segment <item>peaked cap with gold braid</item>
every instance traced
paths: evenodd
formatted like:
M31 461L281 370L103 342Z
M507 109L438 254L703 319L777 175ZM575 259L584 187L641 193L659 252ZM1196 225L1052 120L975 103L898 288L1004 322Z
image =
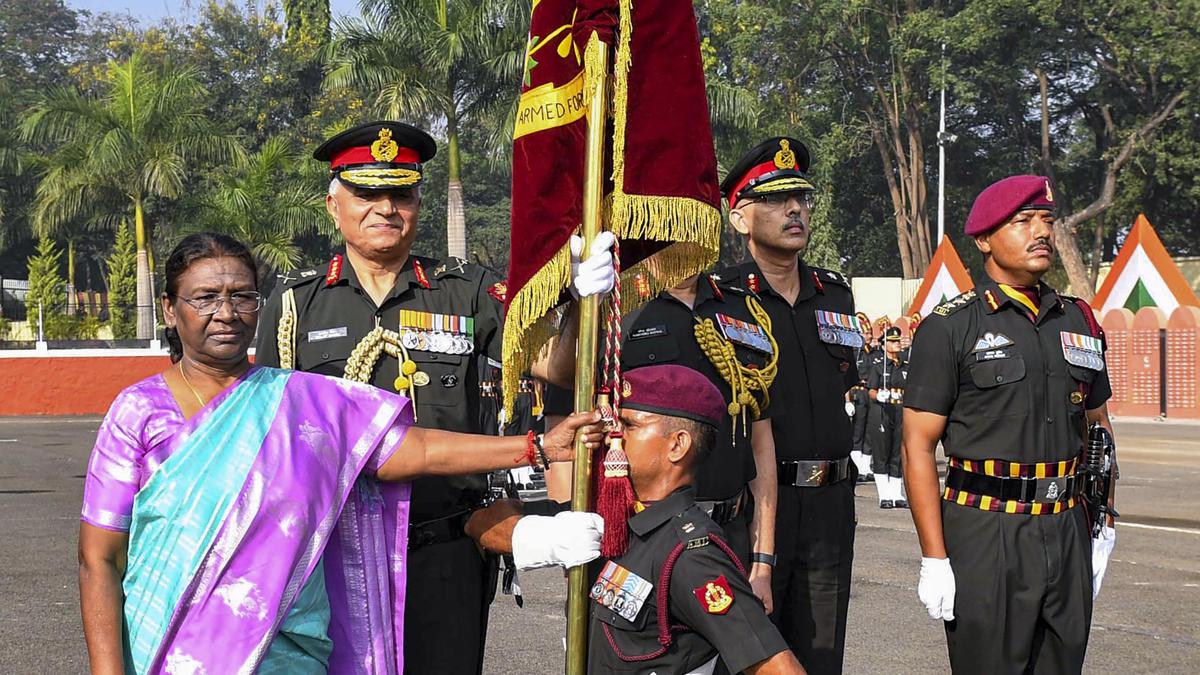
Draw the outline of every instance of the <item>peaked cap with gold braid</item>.
M376 121L353 127L330 138L314 151L314 159L329 162L332 175L347 185L364 190L386 190L419 185L423 179L422 165L434 157L437 149L435 141L425 131L404 123L389 121Z

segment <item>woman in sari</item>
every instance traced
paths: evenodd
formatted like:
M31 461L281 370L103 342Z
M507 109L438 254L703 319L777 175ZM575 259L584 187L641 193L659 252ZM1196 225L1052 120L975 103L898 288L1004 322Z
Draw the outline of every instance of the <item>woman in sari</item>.
M333 576L327 588L323 563L345 565L345 541L384 543L384 522L378 517L379 481L402 483L420 475L466 474L525 465L542 453L545 461L568 460L577 430L593 448L601 439L594 414L577 414L546 434L540 448L523 438L476 436L413 427L410 401L370 386L319 375L252 366L247 357L261 303L254 260L246 248L228 237L204 234L188 236L173 251L166 264L167 285L162 301L173 366L126 389L117 396L99 431L86 478L79 549L81 605L92 673L323 673L331 666L330 607L345 607L347 594L367 598L369 611L391 611L391 599L374 599L351 569ZM370 661L372 654L340 650L350 658ZM400 522L396 530L405 537L407 522ZM402 570L403 560L386 562Z

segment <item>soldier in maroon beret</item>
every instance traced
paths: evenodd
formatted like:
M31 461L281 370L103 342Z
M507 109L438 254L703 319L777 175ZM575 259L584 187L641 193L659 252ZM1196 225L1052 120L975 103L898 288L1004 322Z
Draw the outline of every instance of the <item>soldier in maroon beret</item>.
M750 586L744 565L733 552L720 526L696 503L694 483L697 467L711 451L728 408L723 395L704 374L683 366L668 364L637 368L624 373L620 419L623 443L636 502L627 523L629 532L627 551L599 567L591 589L591 634L589 642L589 673L678 673L711 672L718 657L733 671L761 675L804 672ZM504 551L519 527L517 505L504 501L480 513L469 526L488 549ZM526 513L538 507L527 503Z
M1079 673L1083 666L1093 603L1115 538L1110 518L1094 533L1079 499L1083 482L1079 469L1090 422L1111 430L1105 403L1112 393L1105 367L1103 336L1090 307L1082 300L1062 295L1041 280L1053 262L1055 201L1050 180L1041 176L1013 176L989 186L977 197L964 228L984 257L985 282L934 309L914 338L904 400L903 461L908 497L923 554L918 592L931 617L945 621L951 667L955 673ZM934 453L940 440L949 463L944 490L940 489Z

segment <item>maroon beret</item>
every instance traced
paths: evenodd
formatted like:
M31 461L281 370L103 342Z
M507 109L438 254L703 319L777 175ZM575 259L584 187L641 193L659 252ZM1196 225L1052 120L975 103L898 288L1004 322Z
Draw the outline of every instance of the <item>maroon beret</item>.
M1031 175L1020 175L1005 178L984 189L975 200L965 225L965 235L972 236L983 234L1003 224L1017 212L1028 209L1055 209L1055 203L1049 179L1043 176Z
M694 420L720 428L722 417L726 414L726 402L717 387L704 375L693 369L678 365L666 364L640 367L623 373L622 396L621 404L623 408Z

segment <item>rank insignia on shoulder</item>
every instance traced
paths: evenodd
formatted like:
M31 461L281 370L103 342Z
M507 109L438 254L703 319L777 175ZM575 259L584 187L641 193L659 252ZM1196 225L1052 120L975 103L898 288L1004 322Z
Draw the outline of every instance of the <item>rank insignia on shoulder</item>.
M590 598L628 621L634 621L653 588L652 584L631 571L609 560L605 565L593 585L589 594Z
M686 544L686 550L691 550L704 547L710 545L710 540L708 536L701 537L689 540Z
M507 294L507 286L505 282L498 282L489 287L488 294L497 301L503 304L506 302Z
M464 271L467 261L452 255L448 261L441 264L434 270L434 277L439 278L449 273L461 275Z
M693 590L695 596L705 610L711 614L722 615L727 613L734 601L734 595L725 575L720 576Z
M958 309L967 305L970 301L975 299L976 295L974 290L970 290L937 306L932 313L942 316L947 316Z

